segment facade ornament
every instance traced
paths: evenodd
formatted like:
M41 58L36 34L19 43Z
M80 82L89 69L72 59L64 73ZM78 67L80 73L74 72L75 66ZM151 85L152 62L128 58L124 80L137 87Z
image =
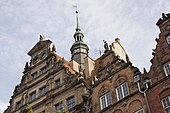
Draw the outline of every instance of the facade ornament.
M52 52L56 52L56 48L55 45L53 45L52 50Z
M104 40L103 39L105 51L104 50L105 54L109 49L108 43Z
M29 66L28 62L26 62L25 67L24 69L27 70Z
M40 36L40 41L43 41L45 38L45 36L41 35Z

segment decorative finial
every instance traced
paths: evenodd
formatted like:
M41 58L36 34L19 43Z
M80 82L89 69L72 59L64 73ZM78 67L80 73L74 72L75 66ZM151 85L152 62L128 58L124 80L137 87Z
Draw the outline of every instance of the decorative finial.
M43 35L40 35L40 41L43 41L45 38Z
M108 43L104 40L103 39L105 51L103 52L106 53L109 49Z
M76 8L75 14L76 12L76 31L80 31L79 24L78 14L78 10L77 5L74 5L72 6Z
M143 68L143 74L146 74L147 72L145 68Z
M56 48L55 45L53 45L52 50L52 52L56 52Z

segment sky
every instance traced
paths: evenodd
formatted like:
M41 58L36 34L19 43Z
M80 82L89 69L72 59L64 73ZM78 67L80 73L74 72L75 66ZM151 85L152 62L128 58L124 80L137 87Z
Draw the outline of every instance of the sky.
M26 62L30 60L30 58L27 54L30 49L39 41L39 35L45 35L46 39L50 39L55 45L57 49L57 53L64 58L69 61L71 57L70 48L74 41L73 35L75 31L76 22L75 13L75 9L72 5L78 4L79 17L80 23L80 27L84 35L84 40L88 45L90 50L89 56L95 59L100 56L99 50L103 50L103 40L105 40L110 44L115 40L113 39L119 38L124 48L128 54L133 65L137 67L142 71L144 66L148 71L151 64L150 61L152 58L152 49L155 49L156 44L155 40L159 35L159 28L155 25L159 18L161 18L162 13L170 13L170 0L76 0L8 0L0 0L0 69L0 113L2 113L6 108L12 95L15 86L20 83L21 78L23 74L24 67Z

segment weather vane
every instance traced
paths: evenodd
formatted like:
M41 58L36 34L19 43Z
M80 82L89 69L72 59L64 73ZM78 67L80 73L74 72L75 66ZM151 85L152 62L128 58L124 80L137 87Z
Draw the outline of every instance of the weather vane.
M78 14L78 10L77 5L73 5L73 6L76 10L75 13Z

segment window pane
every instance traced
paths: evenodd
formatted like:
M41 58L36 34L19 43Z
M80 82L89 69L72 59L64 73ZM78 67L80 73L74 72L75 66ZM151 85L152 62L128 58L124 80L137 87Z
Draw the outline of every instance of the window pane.
M62 102L55 104L55 108L57 112L58 111L62 110Z
M100 102L101 110L111 105L112 104L112 100L111 93L109 92L105 94L100 97Z
M170 74L170 62L169 64L165 64L164 67L165 72L168 77Z
M125 97L129 95L127 82L122 85L123 86L123 90L124 96Z
M170 107L166 109L165 108L166 113L170 113Z
M121 86L120 86L116 88L117 95L117 99L120 100L123 98L123 94L121 88Z
M56 87L59 87L60 85L60 79L57 79L55 82Z
M166 113L170 113L170 97L168 96L166 97L161 100L162 102L162 104Z
M36 92L34 92L30 94L30 101L34 100L36 97Z
M144 113L144 111L145 110L141 109L135 112L133 113Z
M104 95L100 97L100 101L101 109L104 109L106 107L106 103L105 96Z
M44 95L46 92L46 86L43 87L39 89L39 93L40 95Z
M107 103L107 107L108 106L112 104L112 100L111 93L110 92L106 94Z
M75 100L73 95L71 98L70 96L67 100L67 109L69 110L75 106Z
M31 80L34 80L37 76L37 72L33 73L31 76Z
M44 66L44 67L40 69L40 74L42 74L46 72L46 66Z

